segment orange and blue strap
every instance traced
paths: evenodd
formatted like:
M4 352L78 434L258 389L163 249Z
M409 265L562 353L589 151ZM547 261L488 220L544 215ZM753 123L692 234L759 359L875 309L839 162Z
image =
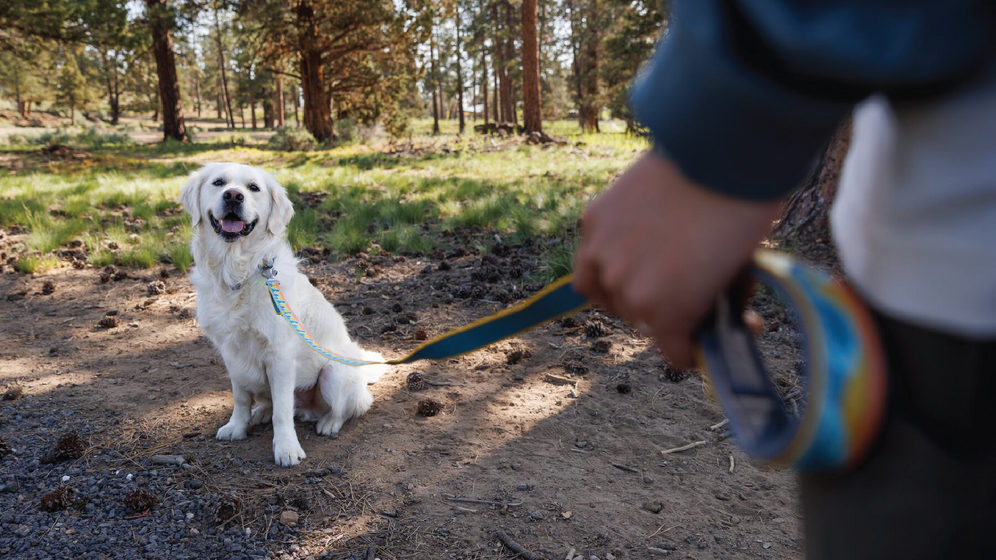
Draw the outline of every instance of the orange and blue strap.
M798 320L806 360L801 375L807 397L801 418L787 411L762 360L751 333L742 320L739 299L724 294L699 337L699 362L711 380L738 444L752 457L802 469L826 469L853 465L864 456L877 435L885 409L886 377L883 353L868 310L847 285L812 267L804 266L785 255L760 250L748 272L755 280L771 289ZM275 312L283 317L304 343L327 359L347 365L402 364L424 359L439 360L460 356L518 334L588 306L588 300L573 289L571 275L559 279L518 305L444 334L425 343L403 358L379 362L341 356L316 342L286 302L270 258L257 267L265 278Z
M547 322L580 310L589 305L587 299L573 289L570 276L561 278L519 304L495 314L448 332L421 345L403 358L379 362L346 357L332 351L318 343L309 333L288 304L276 277L277 273L273 266L273 258L258 265L259 272L264 276L274 310L283 317L301 340L310 348L329 360L351 366L361 366L377 364L402 364L426 359L439 360L461 356L513 336L523 333Z

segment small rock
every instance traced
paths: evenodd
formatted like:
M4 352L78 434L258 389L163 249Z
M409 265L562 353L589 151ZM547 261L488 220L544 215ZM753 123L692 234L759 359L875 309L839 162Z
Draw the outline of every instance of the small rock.
M536 511L530 512L529 517L534 520L541 520L545 519L545 515L542 511L538 510L534 510Z
M395 510L383 510L379 513L384 516L392 518L396 518L398 516L398 512Z
M762 544L762 548L765 549L770 549L772 545L772 543L768 542L766 542Z
M298 522L300 517L298 513L290 510L286 510L281 513L279 520L281 524L288 527L292 527L296 526Z
M150 462L154 465L173 465L178 466L182 465L186 462L183 456L177 455L155 455L150 458Z
M516 349L510 352L506 355L506 362L511 365L514 365L519 363L525 359L529 358L533 355L527 350Z
M658 501L651 501L649 502L644 502L641 507L645 510L658 515L663 508L663 504Z

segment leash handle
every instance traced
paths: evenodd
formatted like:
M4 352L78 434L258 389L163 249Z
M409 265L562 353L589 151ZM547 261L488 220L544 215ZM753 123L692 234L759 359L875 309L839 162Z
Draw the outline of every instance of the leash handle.
M728 418L737 443L752 457L782 465L809 470L832 469L853 465L861 460L879 432L885 406L887 380L883 351L870 314L850 287L817 269L802 265L784 254L759 250L747 273L752 280L769 288L798 321L805 363L800 374L806 400L801 416L797 417L786 409L763 362L754 337L741 317L746 297L741 280L719 298L714 313L700 335L700 362L714 387L717 398Z

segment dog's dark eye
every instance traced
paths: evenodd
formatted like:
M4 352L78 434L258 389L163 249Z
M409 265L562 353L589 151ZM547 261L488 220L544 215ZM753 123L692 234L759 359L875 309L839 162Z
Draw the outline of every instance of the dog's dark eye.
M248 185L248 189L253 192L259 192L259 187L255 183L251 183Z
M221 179L219 178L212 182L212 186L213 185L217 187L223 186L226 183Z

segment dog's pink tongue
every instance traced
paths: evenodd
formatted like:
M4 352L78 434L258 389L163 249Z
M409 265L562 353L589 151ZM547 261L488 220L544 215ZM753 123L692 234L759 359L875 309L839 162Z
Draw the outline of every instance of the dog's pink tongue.
M238 233L242 231L244 227L244 222L240 221L221 220L221 224L222 228L225 232L234 233Z

